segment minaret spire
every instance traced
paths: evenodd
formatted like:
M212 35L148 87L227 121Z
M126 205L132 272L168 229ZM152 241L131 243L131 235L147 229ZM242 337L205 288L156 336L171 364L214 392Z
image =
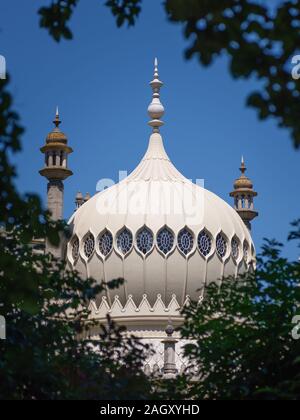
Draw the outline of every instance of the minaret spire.
M254 199L257 195L257 192L253 188L253 184L251 180L245 175L247 169L245 163L244 158L242 155L240 168L241 176L234 182L234 191L230 192L230 196L234 198L234 207L237 212L240 216L250 231L251 229L251 222L258 214L254 207Z
M61 121L59 115L59 110L57 105L56 109L55 118L53 121L54 124L56 129L58 129L60 124L61 124Z
M154 65L154 77L150 84L152 88L153 92L152 102L150 104L148 108L148 113L151 119L148 124L153 128L153 133L159 133L159 128L165 123L160 119L164 114L164 108L160 100L160 90L163 85L163 82L159 80L158 65L158 60L159 59L155 58Z
M247 169L245 165L244 156L242 155L241 159L241 163L240 170L243 175L245 173Z

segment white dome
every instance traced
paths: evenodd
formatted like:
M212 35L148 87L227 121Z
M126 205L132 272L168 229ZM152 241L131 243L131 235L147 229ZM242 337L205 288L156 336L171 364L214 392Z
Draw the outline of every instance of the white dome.
M117 294L118 304L125 306L128 299L138 305L146 298L152 307L158 299L167 308L174 296L179 305L183 305L187 296L198 299L204 285L223 276L236 275L247 268L254 259L254 248L249 231L236 211L223 200L214 194L185 178L174 166L166 154L160 133L154 132L151 136L147 152L137 168L123 181L97 194L77 210L69 221L73 234L67 248L67 258L71 267L79 271L83 278L92 277L100 282L124 277L125 283L117 290L107 290L107 302L111 306Z
M201 299L206 284L220 280L225 276L236 276L250 267L255 261L255 252L249 231L237 212L219 197L187 179L175 168L166 154L159 130L163 123L160 119L164 113L164 108L160 102L160 90L162 83L159 79L157 63L155 59L154 79L150 84L153 91L153 98L148 110L151 120L149 124L153 130L145 156L135 170L121 182L97 194L79 207L70 220L72 235L67 247L67 261L71 269L76 269L84 279L91 276L100 283L120 278L126 281L116 290L106 290L96 301L90 302L90 318L105 324L107 313L118 323L126 326L129 331L147 343L153 345L155 352L147 360L147 369L156 370L163 367L165 358L170 352L165 348L166 326L171 322L176 328L183 320L180 309L192 299ZM175 358L176 367L180 370L185 363L178 343ZM99 330L95 327L92 332L96 339ZM177 330L172 337L181 338ZM82 201L81 195L78 202Z

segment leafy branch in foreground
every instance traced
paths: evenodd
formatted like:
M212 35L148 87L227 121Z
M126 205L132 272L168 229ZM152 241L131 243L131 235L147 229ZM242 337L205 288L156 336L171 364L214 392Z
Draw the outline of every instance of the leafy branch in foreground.
M73 14L75 9L79 2L79 0L57 0L52 2L50 6L41 7L38 12L40 16L40 26L48 30L50 35L58 42L62 39L73 39L73 34L68 25L67 25ZM106 0L105 5L110 8L113 15L116 19L117 26L120 27L127 22L128 26L133 26L141 11L140 5L143 0Z
M63 38L68 39L72 39L73 35L70 29L67 25L75 9L78 4L79 0L57 0L52 2L50 6L45 6L40 8L38 12L40 16L40 26L47 29L54 40L58 42Z
M292 331L295 326L292 322L295 315L300 315L300 261L290 262L281 255L282 245L274 241L266 241L259 258L256 273L246 274L237 280L233 278L225 279L220 287L215 284L208 286L205 298L200 306L194 303L184 310L186 319L181 331L183 338L190 338L192 342L184 347L191 371L197 371L197 377L183 376L170 385L174 396L203 399L300 399L300 341L293 338ZM290 237L299 239L300 229L300 221L294 223L295 232Z

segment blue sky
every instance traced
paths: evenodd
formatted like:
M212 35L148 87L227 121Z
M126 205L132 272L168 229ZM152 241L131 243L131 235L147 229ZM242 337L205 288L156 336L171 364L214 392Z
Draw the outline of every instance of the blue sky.
M151 98L151 93L148 83L152 77L154 56L159 57L161 78L165 84L162 93L162 101L166 109L165 126L162 130L167 151L177 168L189 178L204 178L206 187L228 201L233 182L239 173L238 169L241 155L245 156L248 172L259 194L255 204L261 216L253 222L253 237L258 249L264 237L285 241L290 222L300 216L299 196L300 184L300 153L294 150L287 131L278 129L274 121L262 122L258 121L255 111L245 106L246 94L259 86L256 81L235 81L229 76L227 58L219 59L213 66L203 69L196 60L186 62L182 56L186 45L181 27L167 22L160 0L147 1L135 27L117 29L109 10L103 6L104 0L81 1L70 23L75 39L58 44L51 39L46 31L39 28L37 9L48 1L31 2L16 0L2 0L0 7L0 53L6 57L8 70L12 78L11 89L15 99L15 107L21 115L26 132L23 138L23 152L15 159L18 167L18 185L21 191L37 192L46 200L46 182L37 172L43 165L43 157L39 150L51 128L56 105L58 105L63 123L61 127L66 133L74 152L68 163L74 174L65 184L65 217L69 217L74 209L74 198L77 191L94 193L97 181L101 178L117 179L119 170L133 170L146 149L150 132L146 110ZM285 250L290 257L297 257L296 245L289 245Z

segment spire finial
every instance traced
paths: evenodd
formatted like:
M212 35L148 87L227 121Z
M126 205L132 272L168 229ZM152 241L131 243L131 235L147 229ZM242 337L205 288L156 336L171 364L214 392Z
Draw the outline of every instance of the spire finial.
M155 58L154 63L154 78L158 78L159 77L158 72L158 60L159 59Z
M242 155L241 159L241 163L240 170L243 175L245 173L247 169L245 165L244 156Z
M58 128L61 123L61 121L59 115L59 110L57 105L56 109L55 118L53 121L53 122L55 125L57 129L58 129Z
M159 59L155 58L154 63L154 79L150 82L153 92L153 96L152 101L148 108L148 113L151 119L149 125L153 128L153 132L159 133L159 128L165 123L160 119L164 114L164 108L160 101L160 90L163 84L159 79L158 66L158 60Z

